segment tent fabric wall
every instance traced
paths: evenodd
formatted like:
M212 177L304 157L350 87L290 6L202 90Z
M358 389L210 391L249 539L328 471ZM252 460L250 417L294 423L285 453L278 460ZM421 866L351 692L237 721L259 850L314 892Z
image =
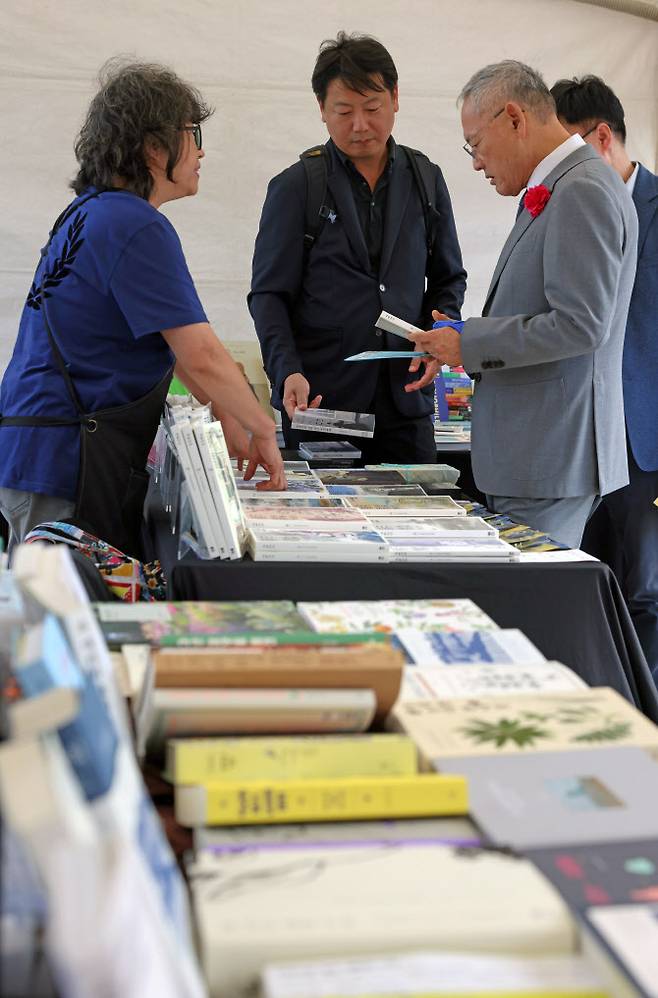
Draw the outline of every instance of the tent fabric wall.
M658 147L658 23L571 0L394 0L321 3L316 0L242 0L240 5L222 0L188 0L185 5L168 0L116 0L112 5L93 0L5 0L0 38L0 106L2 110L3 153L0 224L0 372L9 359L24 298L49 227L70 196L67 185L75 170L73 143L104 60L119 53L166 63L199 87L217 111L205 126L200 195L164 207L179 231L193 275L213 326L222 339L249 339L255 335L245 302L249 282L252 248L268 179L296 159L299 151L324 139L325 133L310 86L310 75L320 41L341 29L368 32L381 39L392 52L400 75L400 109L394 134L401 142L424 149L443 168L452 196L469 282L464 315L479 313L493 266L515 213L515 199L499 197L473 169L463 150L456 98L465 80L482 65L504 58L518 58L540 69L550 86L557 77L596 72L618 92L627 112L629 154L655 170Z

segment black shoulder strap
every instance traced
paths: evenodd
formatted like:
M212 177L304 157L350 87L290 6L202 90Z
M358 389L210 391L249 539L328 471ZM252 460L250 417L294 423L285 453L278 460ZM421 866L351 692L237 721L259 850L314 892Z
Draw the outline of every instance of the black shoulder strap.
M435 204L435 179L431 162L427 156L421 151L402 145L398 147L404 151L408 160L421 201L425 223L427 250L428 256L432 256L436 224L440 215Z
M323 223L328 216L331 209L326 203L327 195L327 179L328 171L326 150L324 145L318 145L304 151L299 155L305 170L306 187L304 233L304 266L305 268L308 256Z

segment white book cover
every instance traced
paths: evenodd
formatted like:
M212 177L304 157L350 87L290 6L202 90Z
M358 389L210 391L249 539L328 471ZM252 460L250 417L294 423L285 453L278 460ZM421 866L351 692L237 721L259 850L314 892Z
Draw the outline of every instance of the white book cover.
M610 994L620 998L635 998L640 995L644 998L658 998L658 904L639 904L602 905L590 908L586 911L586 923L593 932L593 936L613 957L601 952L602 968L612 959L627 979L623 982L616 973L612 978ZM588 946L593 960L596 953Z
M431 667L409 666L405 667L400 697L401 702L453 699L533 693L559 693L586 688L586 684L573 672L565 666L555 662L538 662L527 664L517 662L512 665L489 664L485 665L435 665Z
M249 527L256 530L261 529L316 531L373 531L372 526L368 518L360 511L343 508L307 508L303 507L290 509L263 505L259 508L251 508L246 511L246 520Z
M185 432L186 424L182 421L171 425L171 435L175 445L178 458L185 480L197 527L201 534L200 540L212 557L219 557L219 549L216 536L211 523L206 502L201 491L201 487L190 452L188 438Z
M329 531L317 528L314 532L291 529L287 530L250 527L250 546L257 551L286 550L313 553L314 551L331 553L334 549L337 554L339 549L351 550L355 553L365 552L369 549L375 550L378 554L385 554L387 546L383 538L377 532L359 529L352 530L344 526L342 530Z
M59 614L74 658L87 688L96 690L99 695L95 697L105 731L114 731L114 747L112 755L102 761L110 782L105 791L88 800L88 809L101 838L125 842L127 848L135 848L155 905L159 913L172 950L181 966L181 972L196 978L196 964L192 946L187 897L179 870L143 781L133 749L126 705L117 687L112 660L101 630L67 548L61 545L21 545L15 552L14 569L19 585L45 608ZM98 750L98 743L91 740L92 727L87 722L90 716L81 709L80 744L87 737L91 754ZM77 760L67 755L73 770ZM190 989L180 995L201 993ZM85 697L80 702L84 706L90 698Z
M465 510L461 507L449 496L347 496L344 501L348 506L366 511L375 513L379 516L446 516L466 516Z
M210 424L199 427L198 432L204 435L211 462L214 486L213 491L218 497L217 508L222 521L222 528L229 547L229 557L235 560L244 554L245 534L246 528L239 495L236 486L222 429L218 420Z
M379 516L373 512L368 515L371 523L379 530L388 535L397 535L404 537L439 538L443 537L459 539L463 538L498 538L498 530L479 517L454 517L450 516L426 518L417 516Z
M395 641L401 648L408 662L419 666L494 663L510 665L516 663L525 665L545 661L545 657L519 629L499 629L494 632L483 630L469 630L448 632L440 631L418 630L414 628L402 628L395 632Z
M365 731L375 715L376 697L371 689L267 689L177 688L173 689L156 689L153 697L154 717L149 740L152 747L159 747L165 738L194 735L245 734L249 733L276 734L353 731Z
M216 459L209 445L209 439L204 430L204 424L198 424L193 431L194 440L199 456L208 487L210 514L216 536L221 559L231 556L233 545L233 537L231 529L227 522L230 513L228 509L228 496L215 468Z
M449 997L482 998L487 995L526 998L551 995L563 998L605 998L600 981L587 961L582 956L516 956L424 951L376 956L365 956L267 965L262 974L263 998L417 998L421 995L431 998Z
M297 609L315 631L330 633L346 633L376 631L391 633L406 628L429 630L460 631L474 629L498 630L497 624L470 599L402 599L394 600L298 602Z
M317 848L291 845L290 849L267 849L218 855L205 849L188 868L205 972L212 994L246 998L257 975L272 961L387 953L422 948L475 951L513 955L566 955L573 952L577 943L573 923L560 897L528 861L486 850L427 845L396 848L341 846Z

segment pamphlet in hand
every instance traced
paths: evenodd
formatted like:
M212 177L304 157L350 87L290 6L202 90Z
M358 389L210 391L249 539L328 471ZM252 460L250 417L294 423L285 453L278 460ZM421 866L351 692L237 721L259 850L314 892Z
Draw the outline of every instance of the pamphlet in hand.
M405 359L417 357L426 358L432 356L428 353L420 351L376 351L364 351L360 353L346 357L344 361L360 361L390 359Z
M291 425L293 429L318 432L366 437L374 437L375 414L316 408L310 408L305 410L296 409L293 418Z
M424 331L419 327L413 325L386 311L382 311L379 316L375 324L377 328L381 329L399 336L408 340L410 333L420 332Z

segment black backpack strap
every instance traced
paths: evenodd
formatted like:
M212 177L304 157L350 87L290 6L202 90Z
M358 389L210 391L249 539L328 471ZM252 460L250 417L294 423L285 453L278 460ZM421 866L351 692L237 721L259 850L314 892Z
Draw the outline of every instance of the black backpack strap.
M408 160L421 201L425 223L426 240L428 257L432 255L436 227L440 215L435 204L435 178L432 165L428 157L420 151L406 146L399 146L404 152Z
M309 148L300 154L300 159L304 167L306 184L304 232L304 269L306 265L308 256L323 223L329 216L332 207L326 204L327 198L327 177L328 173L326 148L323 144Z

